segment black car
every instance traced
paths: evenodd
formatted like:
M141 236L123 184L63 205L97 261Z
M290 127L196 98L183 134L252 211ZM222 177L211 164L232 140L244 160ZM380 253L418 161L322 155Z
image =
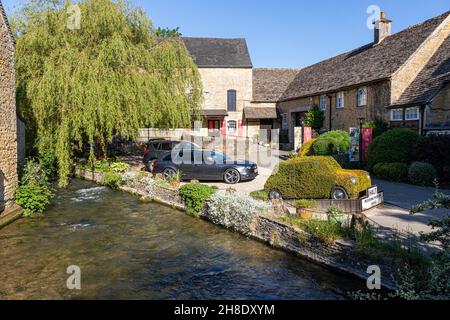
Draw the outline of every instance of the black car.
M157 159L148 163L147 170L157 174L163 174L164 178L168 179L173 176L179 171L183 180L189 180L194 179L208 181L223 181L228 184L236 184L242 181L247 181L255 179L258 175L258 168L256 164L248 161L228 161L224 155L213 151L203 150L196 150L187 154L182 151L166 153Z
M151 140L148 142L144 151L144 164L148 165L148 162L153 160L158 159L163 155L168 153L175 149L183 150L198 150L202 148L197 145L186 141L165 140L160 139L156 140Z

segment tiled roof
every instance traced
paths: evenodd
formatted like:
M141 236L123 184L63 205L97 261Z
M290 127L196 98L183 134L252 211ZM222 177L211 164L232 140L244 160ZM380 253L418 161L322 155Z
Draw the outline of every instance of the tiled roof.
M6 13L2 4L1 0L0 1L0 14L3 19L10 34L12 38L14 38L13 37L11 29Z
M446 19L450 12L449 11L441 15L392 35L383 40L380 44L369 44L352 51L334 57L301 70L295 79L291 84L283 95L280 100L287 100L315 95L328 92L336 91L342 88L355 86L359 84L372 82L390 78L408 59L437 27Z
M253 69L253 100L256 102L277 102L286 90L290 84L295 78L298 73L299 73L300 69L267 69L262 68L258 69Z
M259 119L277 119L278 117L276 108L251 107L246 107L244 110L244 114L246 119L250 120Z
M185 45L196 63L198 67L209 68L252 68L252 63L248 49L247 44L245 39L230 39L208 38L198 38L182 37Z
M450 37L448 37L441 46L425 67L419 74L415 80L393 105L398 106L402 106L427 103L439 92L446 82L450 80Z

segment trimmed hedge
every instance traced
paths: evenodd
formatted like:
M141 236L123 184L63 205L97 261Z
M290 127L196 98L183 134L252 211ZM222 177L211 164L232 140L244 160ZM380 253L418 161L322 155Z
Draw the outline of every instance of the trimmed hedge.
M200 184L188 184L181 187L179 191L180 195L185 202L187 209L187 213L194 216L199 216L203 209L206 201L208 200L216 193L217 189L206 185Z
M382 179L392 181L403 182L407 180L408 176L408 165L404 163L395 162L393 163L379 163L374 166L373 171L376 177Z
M342 131L330 131L318 137L313 145L313 149L314 155L319 156L330 156L339 153L347 153L350 147L350 137L349 133Z
M310 157L295 158L281 163L277 174L271 176L266 183L265 190L268 191L275 189L279 190L286 199L329 199L331 191L335 186L340 186L345 187L351 198L358 198L360 192L370 187L371 183L370 178L365 171L351 170L343 170L337 162L331 157L318 157L314 156ZM356 186L350 183L352 177L356 178L358 182Z
M413 151L412 155L412 159L416 161L428 163L434 166L438 170L439 177L442 182L450 182L450 135L433 135L425 137L421 137L416 144Z
M317 140L318 139L313 139L303 144L301 148L298 153L299 158L300 157L309 156L313 156L314 154L313 146Z
M422 162L414 162L409 169L409 173L408 175L409 179L413 184L421 186L434 186L435 182L438 178L438 173L434 166L430 164Z
M399 163L410 164L412 159L412 152L416 143L419 139L419 135L416 131L409 129L395 129L388 131L375 139L369 148L367 154L368 161L368 166L371 171L374 171L375 166L380 163Z

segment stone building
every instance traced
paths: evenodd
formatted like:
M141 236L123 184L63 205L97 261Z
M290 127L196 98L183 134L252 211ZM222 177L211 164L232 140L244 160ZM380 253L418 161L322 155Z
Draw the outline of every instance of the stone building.
M306 112L317 104L325 113L325 121L324 128L328 130L347 130L351 127L358 127L361 121L370 121L378 117L383 119L393 127L409 127L423 131L434 128L449 127L449 87L448 82L450 70L449 66L450 52L449 48L450 22L450 11L439 16L391 35L391 21L382 13L375 29L374 41L367 45L321 62L301 70L278 101L278 106L283 119L282 128L289 131L291 143L293 138L293 129L301 124Z
M15 88L14 65L14 42L8 21L1 2L0 3L0 214L5 208L9 208L13 203L13 189L18 180L17 167L18 160L17 143L17 119L15 103Z
M254 137L259 135L261 129L275 129L279 127L276 103L294 77L298 70L273 69L254 69L245 39L193 38L184 37L183 40L189 52L198 66L202 81L204 93L202 130L205 135L221 135L245 137Z

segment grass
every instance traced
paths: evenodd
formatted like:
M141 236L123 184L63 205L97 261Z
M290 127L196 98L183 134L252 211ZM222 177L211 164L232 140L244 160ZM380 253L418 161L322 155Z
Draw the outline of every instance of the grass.
M250 196L255 199L257 200L268 201L269 201L269 195L267 191L263 190L259 191L254 191L250 193Z

